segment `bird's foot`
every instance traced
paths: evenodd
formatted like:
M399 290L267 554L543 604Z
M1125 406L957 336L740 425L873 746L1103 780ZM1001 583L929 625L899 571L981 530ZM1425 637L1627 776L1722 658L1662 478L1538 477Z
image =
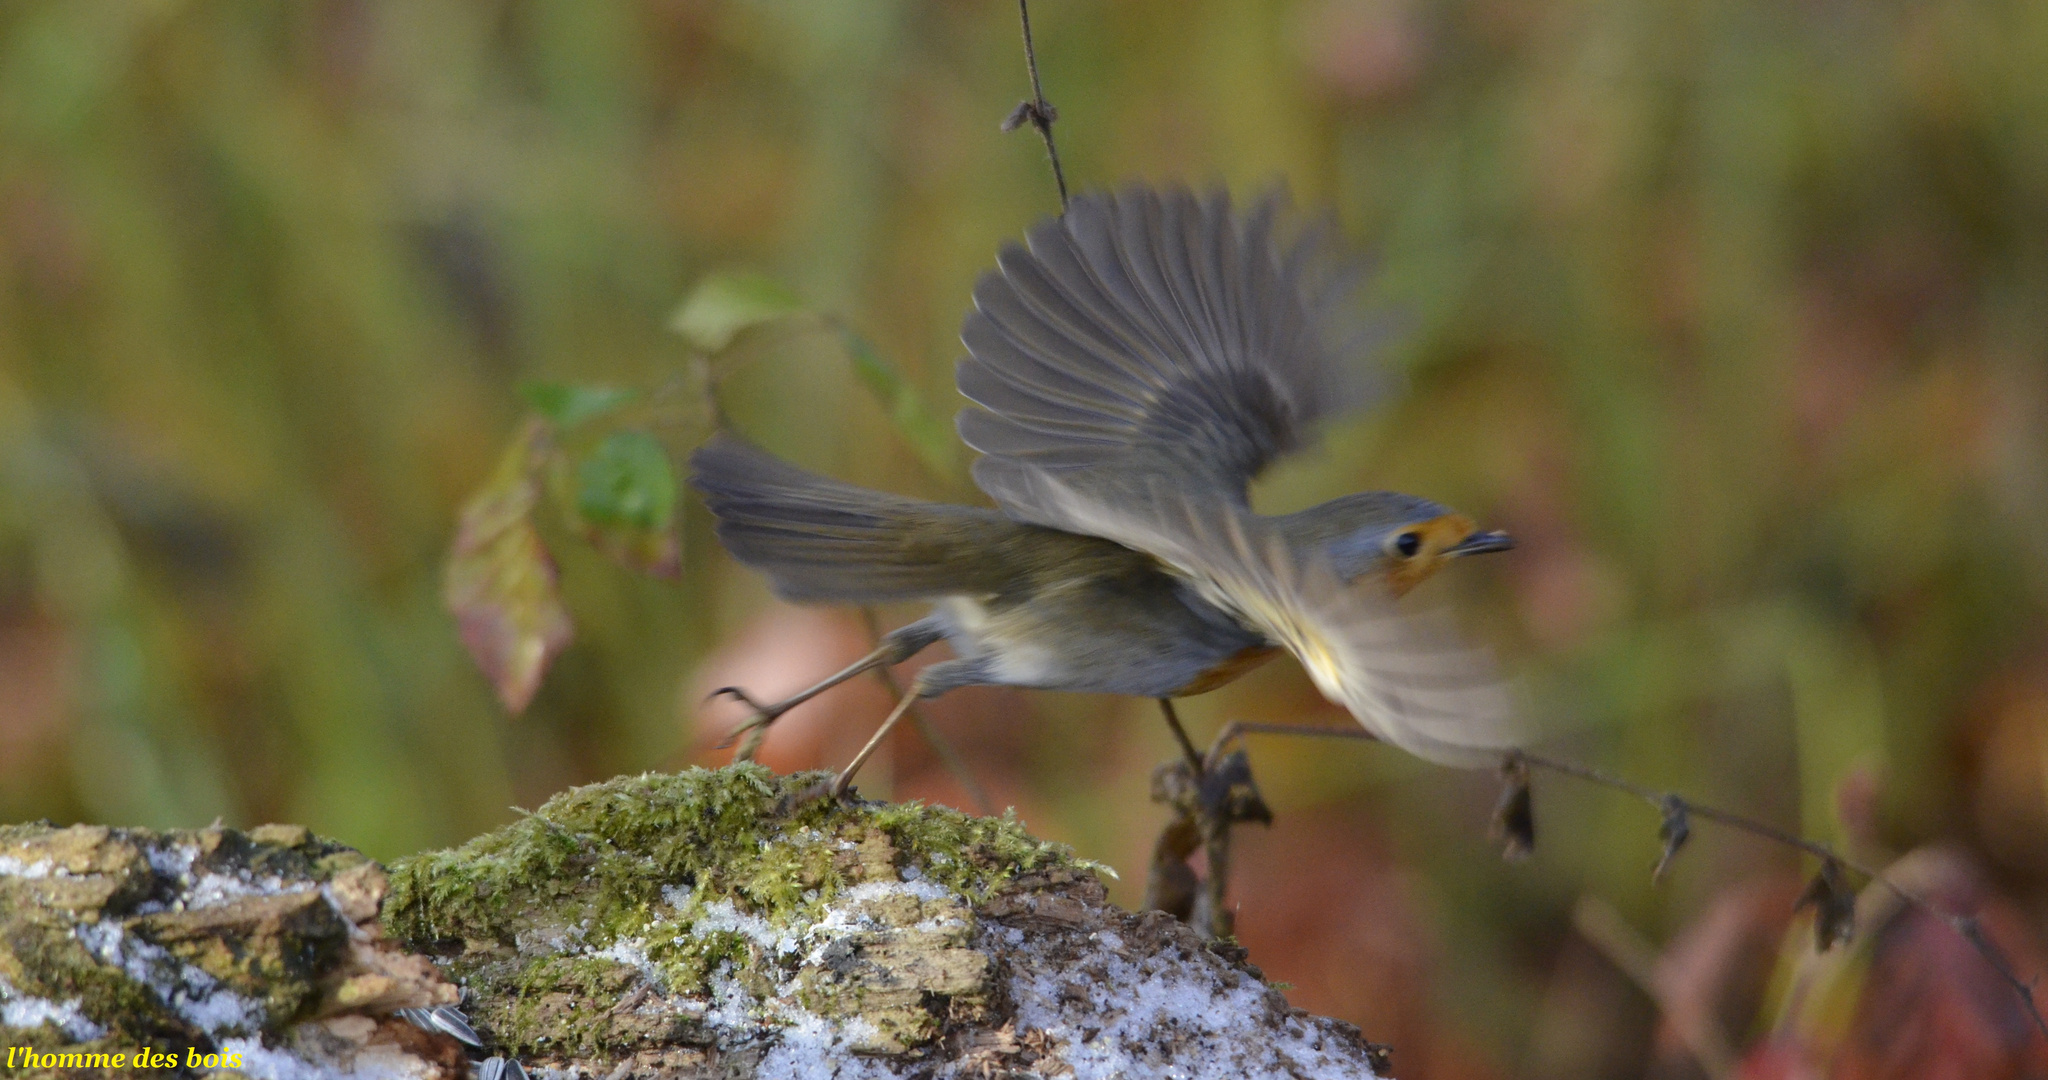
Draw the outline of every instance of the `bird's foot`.
M738 686L726 686L713 691L705 700L709 701L728 696L753 710L755 715L733 729L717 748L723 749L740 743L734 755L734 762L752 761L767 733L769 726L795 703L788 701L764 705Z
M821 780L783 796L777 807L778 814L785 816L822 801L849 801L849 792L845 783L848 778L840 776L829 780Z

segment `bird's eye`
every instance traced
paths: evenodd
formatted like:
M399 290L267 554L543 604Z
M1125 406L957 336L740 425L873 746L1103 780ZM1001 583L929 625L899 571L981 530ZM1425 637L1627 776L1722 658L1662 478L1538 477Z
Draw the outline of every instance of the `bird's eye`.
M1411 531L1400 534L1396 539L1394 543L1395 550L1403 557L1414 557L1421 548L1421 538L1419 534Z

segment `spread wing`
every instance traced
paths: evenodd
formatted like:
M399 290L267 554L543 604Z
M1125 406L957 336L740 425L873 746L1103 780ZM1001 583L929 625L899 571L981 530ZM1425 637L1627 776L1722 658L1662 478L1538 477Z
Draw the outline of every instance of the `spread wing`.
M1020 468L1051 471L1084 489L1139 475L1244 503L1247 484L1270 460L1304 445L1316 421L1367 401L1374 382L1353 358L1381 335L1375 326L1351 315L1361 274L1337 260L1326 229L1284 231L1279 197L1270 196L1239 214L1222 191L1200 198L1186 190L1133 188L1116 195L1093 193L1076 197L1065 215L1032 229L1028 248L1009 244L977 285L962 335L970 354L957 368L958 387L976 406L961 411L956 424L965 442L985 455L975 466L975 480L1013 518L1066 528L1004 478Z
M958 366L958 387L974 404L957 418L962 439L984 455L974 465L975 482L1012 518L1108 539L1154 556L1216 604L1297 656L1323 693L1379 738L1438 763L1481 766L1518 742L1508 695L1484 654L1463 645L1440 619L1401 611L1372 585L1348 586L1327 566L1295 551L1247 506L1247 483L1273 459L1305 444L1316 422L1369 399L1374 380L1350 359L1372 344L1378 328L1351 315L1356 273L1336 260L1325 232L1283 235L1277 198L1236 214L1225 196L1134 189L1077 197L1066 214L1031 231L1028 249L1011 245L979 283L962 335L971 355Z
M1055 473L1025 469L1015 473L1022 494L1079 529L1155 555L1203 595L1296 656L1326 698L1343 705L1374 736L1438 764L1472 767L1498 763L1500 754L1523 741L1511 699L1487 654L1464 644L1441 613L1405 611L1369 580L1348 585L1314 556L1293 552L1269 523L1229 503L1202 500L1157 483L1131 486L1130 498L1108 503L1070 486Z

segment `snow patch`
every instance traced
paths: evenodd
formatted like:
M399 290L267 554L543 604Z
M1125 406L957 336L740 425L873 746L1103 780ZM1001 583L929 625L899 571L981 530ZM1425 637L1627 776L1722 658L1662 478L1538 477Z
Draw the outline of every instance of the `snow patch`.
M791 1080L892 1080L899 1074L873 1059L854 1054L847 1046L876 1037L872 1025L857 1018L843 1022L831 1021L806 1013L795 1022L781 1029L778 1041L762 1059L758 1071L760 1076Z
M287 1050L270 1048L254 1037L226 1039L220 1044L222 1053L242 1055L240 1073L257 1080L421 1080L440 1075L439 1070L420 1059L399 1051L394 1047L375 1046L353 1054L345 1063L330 1061L313 1061Z
M259 1027L265 1016L260 1004L221 986L213 976L198 968L183 964L163 948L138 937L130 937L119 924L106 922L74 926L72 935L101 961L118 967L189 1022L210 1034L251 1031Z
M244 869L232 875L210 872L203 874L186 891L183 897L185 910L199 910L226 905L245 898L274 896L289 892L309 891L314 887L301 882L287 888L282 880L273 876L257 878Z
M82 999L74 998L59 1002L22 994L4 978L0 976L0 1026L21 1029L37 1028L47 1023L55 1023L72 1041L82 1043L99 1039L106 1034L106 1029L89 1018L81 1011Z
M797 952L802 935L795 931L777 927L760 916L741 911L727 899L704 904L700 914L693 920L690 928L693 935L721 931L736 932L761 948L779 957Z
M1089 950L1076 957L1068 950L1033 958L1029 954L1047 943L1026 942L1011 964L1010 990L1019 1031L1043 1031L1076 1080L1110 1080L1139 1076L1171 1077L1175 1080L1286 1080L1307 1075L1326 1080L1373 1080L1373 1073L1349 1054L1325 1051L1326 1037L1319 1021L1288 1017L1276 1025L1275 1008L1285 1010L1263 982L1240 973L1168 953L1128 956L1118 951L1122 940L1112 932L1098 932L1087 939Z
M13 856L0 855L0 877L14 877L30 879L38 879L54 876L68 876L61 868L57 868L52 860L43 859L30 863Z
M829 939L851 933L882 928L883 922L872 915L865 905L899 896L908 896L920 902L950 899L960 901L958 895L950 890L928 881L900 882L865 882L846 891L837 902L829 906L812 929L812 935ZM914 926L895 928L927 933L964 927L967 921L958 914L949 914L924 920ZM958 910L966 911L963 901Z
M638 938L622 938L606 948L592 952L588 955L613 961L636 969L657 986L664 984L658 970L645 952L646 942Z
M156 872L169 878L178 879L188 875L199 854L197 845L171 845L148 848L145 853L149 863Z

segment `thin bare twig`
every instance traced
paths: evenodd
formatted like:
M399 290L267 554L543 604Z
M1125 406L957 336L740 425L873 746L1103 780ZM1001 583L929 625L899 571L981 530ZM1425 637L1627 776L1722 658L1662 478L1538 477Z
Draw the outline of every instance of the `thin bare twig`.
M1237 721L1230 721L1220 729L1203 761L1211 767L1220 760L1223 750L1231 743L1248 734L1271 734L1304 737L1327 737L1360 741L1379 742L1377 738L1365 729L1353 726L1335 727Z
M955 748L936 729L918 706L914 704L909 707L908 716L944 766L964 788L981 816L993 816L996 811L992 799ZM905 693L886 664L875 668L875 673L893 699L900 700ZM879 644L882 636L878 619L872 607L863 606L860 610L871 642Z
M1018 0L1024 48L1033 96L1017 106L1001 126L1004 131L1011 131L1027 123L1038 131L1045 145L1064 212L1068 204L1068 190L1051 127L1058 116L1057 110L1045 99L1038 68L1027 0Z
M1509 752L1507 761L1550 771L1637 797L1657 809L1667 822L1674 816L1688 815L1769 840L1854 872L1884 888L1905 903L1943 922L1965 940L2021 999L2036 1030L2048 1041L2048 1019L2044 1019L2030 981L2022 978L2004 953L1988 938L1975 916L1947 912L1933 901L1905 888L1877 869L1839 853L1834 848L1740 814L1690 800L1678 794L1649 788L1577 763L1521 751ZM1214 762L1228 743L1247 734L1279 734L1381 741L1362 728L1305 726L1232 722L1220 732L1206 759Z
M1830 846L1801 837L1743 815L1697 803L1671 792L1658 792L1577 764L1519 752L1515 755L1529 764L1636 796L1662 809L1673 806L1706 820L1788 846L1850 870L1879 885L1903 901L1943 922L1970 944L2023 1001L2031 1021L2044 1040L2048 1040L2048 1018L2044 1018L2029 981L2021 978L2007 957L1986 936L1974 916L1945 911L1933 901L1905 888L1878 870L1843 855Z

